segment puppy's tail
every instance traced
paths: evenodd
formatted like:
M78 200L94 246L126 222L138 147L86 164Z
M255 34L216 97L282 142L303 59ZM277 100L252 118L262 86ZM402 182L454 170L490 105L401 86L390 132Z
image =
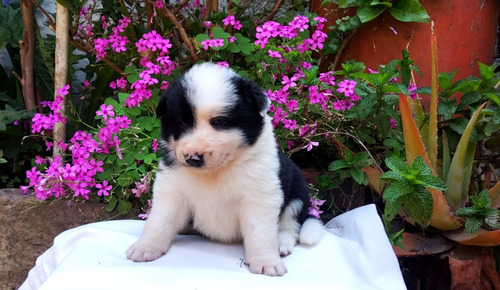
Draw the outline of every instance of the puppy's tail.
M311 246L317 244L321 240L324 235L326 231L324 225L320 220L313 218L308 218L301 227L299 234L299 240L300 244Z

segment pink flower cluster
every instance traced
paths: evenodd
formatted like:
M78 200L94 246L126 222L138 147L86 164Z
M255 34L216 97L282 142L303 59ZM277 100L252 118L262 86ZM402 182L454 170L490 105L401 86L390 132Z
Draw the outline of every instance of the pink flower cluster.
M164 38L154 30L144 34L135 45L139 54L144 55L140 60L140 64L142 68L139 73L139 77L131 86L132 91L124 103L128 108L137 107L145 100L149 99L152 95L152 89L158 86L162 89L165 89L169 82L159 82L159 76L168 76L172 74L172 71L176 69L177 63L171 60L168 54L172 45L167 38ZM123 47L119 49L114 49L116 53L126 51L124 45L129 42L122 38L119 33L123 32L130 22L128 18L119 19L119 24L112 28L113 34L108 38L95 39L94 44L99 57L104 57L106 54L106 48L110 42L113 48ZM118 88L122 90L126 90L127 84L127 80L123 77L110 83L110 87L114 89Z
M212 39L208 38L200 42L200 44L203 48L205 50L209 50L209 48L215 48L224 46L224 39Z
M47 115L36 113L32 119L32 133L42 133L51 131L56 123L60 122L64 124L66 123L66 119L61 113L62 107L62 103L65 96L69 94L69 90L70 86L66 84L66 86L62 88L57 90L55 101L51 102L45 101L41 102L41 106L50 108L50 113Z
M129 42L128 38L120 34L125 31L124 29L128 26L131 21L129 18L125 17L119 20L119 24L111 29L113 33L108 37L98 38L94 38L94 48L96 52L96 59L101 59L107 56L107 50L110 46L114 51L119 53L126 51L126 46Z
M169 48L173 47L168 39L165 39L159 34L154 30L145 34L144 34L142 38L135 44L138 49L136 50L139 52L143 51L146 52L150 50L154 52L159 51L165 55L169 53Z
M94 34L91 23L92 23L92 12L94 8L95 4L95 0L91 1L93 3L86 6L84 5L79 12L79 18L78 29L73 37L78 38L83 38L85 39L93 36Z
M148 174L143 175L143 176L139 182L135 182L135 188L134 188L131 190L134 195L135 193L135 197L138 198L142 195L145 194L149 193L150 188L150 184L152 176L152 173L150 172L146 173Z
M309 20L306 16L295 16L293 20L286 25L281 25L280 23L273 21L269 21L256 28L256 39L255 44L260 46L261 49L264 49L266 45L270 42L272 38L276 38L278 37L288 39L293 39L299 36L298 32L302 32L308 29L310 25ZM327 37L326 33L322 32L323 26L322 22L326 22L326 18L318 17L313 18L317 23L316 28L311 37L303 40L295 49L299 50L302 53L309 50L323 49L323 44Z
M309 212L309 216L310 215L316 218L320 218L320 214L324 212L319 208L324 204L324 202L327 200L321 200L316 197L314 197L311 199L311 203L309 209L308 207Z
M272 21L267 22L256 28L256 39L255 44L266 50L270 59L261 63L267 70L270 66L272 71L280 71L272 76L282 86L275 90L269 90L268 95L272 103L269 111L272 118L272 123L275 128L280 126L289 131L299 130L299 137L306 141L300 148L310 151L320 143L311 139L316 130L317 120L305 120L300 115L299 107L307 106L304 102L319 106L328 115L330 110L343 111L347 110L355 104L360 98L355 94L354 89L357 83L353 80L345 79L341 80L337 83L333 71L319 73L318 82L309 83L306 74L312 68L313 64L307 61L308 57L313 50L322 49L327 36L322 30L326 19L316 16L311 23L306 16L296 16L292 21L285 25ZM313 32L309 38L301 39L299 33L309 29ZM296 55L304 56L297 62Z
M97 154L111 154L113 149L120 157L121 149L119 148L120 142L118 135L120 130L129 128L132 121L125 116L116 116L112 106L103 104L96 113L97 116L101 116L104 124L94 136L89 133L82 131L75 132L69 143L58 143L59 147L71 155L71 162L64 163L61 159L61 156L45 159L37 156L36 163L40 165L49 164L43 172L35 167L25 173L30 181L28 186L20 187L26 194L29 189L33 187L36 197L43 200L53 196L58 197L66 194L66 191L72 191L74 196L81 196L88 200L92 188L96 189L99 196L108 196L113 187L105 180L100 183L96 181L96 174L103 171L103 161L95 159ZM58 92L66 93L70 86L66 86ZM52 118L50 126L53 127L56 121ZM54 101L51 107L54 107L57 101ZM36 131L43 134L44 132Z
M223 24L227 26L227 25L231 25L237 30L241 30L242 26L243 27L239 20L236 20L234 15L229 15L222 20Z

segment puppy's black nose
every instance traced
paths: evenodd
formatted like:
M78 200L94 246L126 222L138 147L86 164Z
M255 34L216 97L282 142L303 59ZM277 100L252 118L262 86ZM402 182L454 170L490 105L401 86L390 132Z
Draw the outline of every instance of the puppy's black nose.
M186 154L184 155L186 163L191 166L194 167L201 167L205 164L204 163L203 155L198 153L193 153L195 154Z

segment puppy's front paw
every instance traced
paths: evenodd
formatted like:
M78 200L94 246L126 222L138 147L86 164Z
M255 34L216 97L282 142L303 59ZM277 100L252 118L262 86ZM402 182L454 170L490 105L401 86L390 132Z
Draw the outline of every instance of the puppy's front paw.
M280 241L279 250L280 256L284 257L292 253L292 251L296 244L296 238L288 234L284 233L280 233L279 236L279 243Z
M137 242L128 248L126 253L127 259L131 260L135 262L145 262L154 260L166 253L166 249L160 247L139 242Z
M255 274L263 274L269 276L283 276L286 272L287 274L287 270L284 264L281 260L282 259L279 259L265 263L259 262L252 262L248 265L251 272Z

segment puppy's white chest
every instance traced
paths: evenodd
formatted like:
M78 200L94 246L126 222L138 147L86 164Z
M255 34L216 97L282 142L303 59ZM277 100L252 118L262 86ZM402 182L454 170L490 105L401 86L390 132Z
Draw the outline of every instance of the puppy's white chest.
M199 195L196 200L191 200L191 204L193 219L193 226L204 234L214 239L226 242L241 241L240 217L239 213L241 208L241 201L233 196L229 197L226 197L208 190L200 193L203 197Z

